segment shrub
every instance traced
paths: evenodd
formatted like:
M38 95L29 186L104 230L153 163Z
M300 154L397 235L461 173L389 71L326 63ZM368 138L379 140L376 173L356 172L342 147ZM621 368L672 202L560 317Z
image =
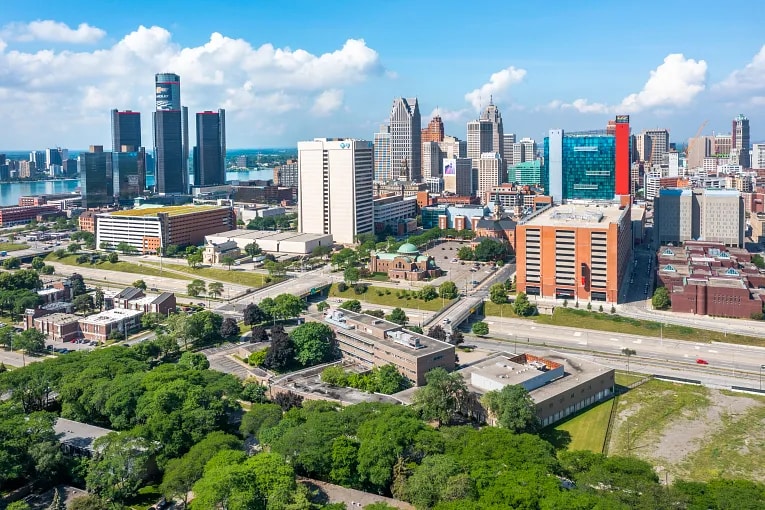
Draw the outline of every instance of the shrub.
M344 282L339 282L337 285L337 290L340 292L345 292L348 288L347 284Z
M568 303L567 299L564 299L562 306L567 309Z
M368 289L367 285L358 283L360 284L358 284L354 285L354 293L358 295L364 294L367 290Z
M262 350L251 353L247 360L248 364L255 366L261 366L265 360L267 349Z
M602 305L600 305L598 311L602 313L604 310Z

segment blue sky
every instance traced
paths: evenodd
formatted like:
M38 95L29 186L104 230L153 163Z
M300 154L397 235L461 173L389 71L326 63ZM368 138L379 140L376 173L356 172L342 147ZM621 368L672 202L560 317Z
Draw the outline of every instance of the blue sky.
M351 136L368 139L387 116L394 96L418 96L424 125L437 107L444 118L447 133L465 137L465 125L492 94L503 115L506 131L541 140L548 128L581 129L602 128L615 113L630 113L634 132L648 127L668 127L673 140L683 142L707 119L706 134L729 131L731 119L740 112L750 116L753 140L765 139L760 120L765 112L765 37L758 22L765 8L755 1L734 17L723 14L719 2L660 2L649 0L627 6L614 1L480 2L427 1L335 2L201 1L61 2L2 0L0 24L0 149L24 149L58 145L81 149L91 144L110 145L109 109L135 109L143 112L144 144L150 147L153 73L167 71L181 74L183 102L192 112L226 107L228 147L294 146L297 140L321 136Z

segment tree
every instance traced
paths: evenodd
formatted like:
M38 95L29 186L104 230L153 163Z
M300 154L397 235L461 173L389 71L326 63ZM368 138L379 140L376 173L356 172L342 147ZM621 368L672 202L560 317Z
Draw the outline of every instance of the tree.
M425 420L435 420L440 424L448 423L465 407L469 394L465 381L459 373L448 373L445 369L438 367L426 373L425 377L427 384L416 391L412 398L413 404Z
M244 252L248 255L252 257L256 257L262 253L262 249L260 248L256 242L254 242L247 244L244 248Z
M53 253L56 258L61 259L67 256L67 252L66 249L61 248L56 250Z
M115 252L110 252L107 257L107 261L112 264L115 264L119 262L119 257L117 253Z
M292 294L288 294L284 293L277 296L274 300L274 308L271 313L277 319L288 319L298 317L303 310L304 306L304 302L298 297Z
M255 382L245 383L242 392L242 398L247 401L254 404L257 403L262 404L267 402L266 393L268 389L265 385Z
M634 355L636 355L636 351L633 349L627 348L623 348L621 351L623 355L627 356L627 369L628 373L630 372L629 363L630 357Z
M492 239L483 239L474 250L475 259L481 261L489 261L491 260L496 261L506 258L508 247L506 243Z
M357 263L357 252L349 248L343 248L338 252L332 255L331 260L331 264L337 268L344 269Z
M78 311L83 312L91 311L94 307L94 303L93 298L90 294L82 294L74 298L73 303L74 308Z
M331 248L327 246L323 246L319 245L321 246L316 246L312 251L311 253L312 257L320 258L324 258L331 253Z
M128 255L135 252L135 248L130 244L124 241L119 243L115 246L116 250L124 254L124 255Z
M274 396L273 401L280 406L283 411L286 412L294 408L298 408L302 407L303 397L291 391L281 392Z
M77 273L73 273L69 278L73 296L78 296L87 292L82 275Z
M15 348L24 350L27 354L43 352L45 351L45 335L41 332L33 328L29 328L15 336L13 343Z
M245 325L253 325L261 323L265 321L266 317L262 310L255 303L249 303L245 308L243 312L243 319Z
M242 435L252 435L258 438L261 430L277 425L282 418L283 412L279 405L272 403L254 403L248 412L244 414L240 428Z
M489 327L487 323L482 321L478 321L473 324L471 330L474 335L484 336L489 334Z
M145 281L141 279L140 279L138 280L137 280L132 283L132 287L137 288L142 290L146 290L147 289L147 285Z
M475 256L473 249L468 246L463 246L458 249L457 256L460 260L466 261L464 260L473 260Z
M267 349L264 349L251 353L247 359L247 363L253 366L259 366L257 367L263 366L267 353Z
M317 309L319 312L323 312L330 308L330 306L326 301L322 301L317 304Z
M213 281L208 284L207 291L210 296L215 298L220 297L223 293L224 286L222 282Z
M652 304L654 308L660 310L664 310L670 307L671 303L670 297L668 292L666 288L662 286L657 288L652 297Z
M103 310L104 302L104 294L102 289L97 287L94 293L94 307L100 310L98 311Z
M274 326L271 331L271 344L268 348L266 354L266 358L264 362L264 366L273 370L279 371L283 371L289 367L294 361L295 353L295 347L291 338L286 334L281 326Z
M442 341L446 342L448 336L446 331L440 325L435 325L428 329L427 336Z
M448 499L449 492L460 478L463 469L453 457L445 455L433 455L425 458L410 478L406 480L405 491L406 500L411 502L418 508L432 508L443 499ZM468 491L465 497L469 496L472 491Z
M217 342L221 339L220 332L223 320L222 316L209 310L205 310L192 314L188 319L188 332L193 343L197 346L203 346L212 344Z
M438 297L438 293L435 288L431 285L426 285L419 291L420 299L425 301L429 301L434 299Z
M190 267L195 269L201 265L203 258L203 253L200 251L195 251L186 255L187 262Z
M359 281L360 273L358 268L351 266L347 266L344 271L344 280L348 285L352 285Z
M141 326L146 329L155 329L161 324L165 317L163 314L156 312L149 312L144 314L141 318Z
M230 271L231 267L235 262L236 261L235 257L234 257L230 255L226 255L222 257L221 262L224 265L228 266L228 270Z
M76 253L81 249L81 245L78 243L70 243L66 248L68 252L72 254Z
M44 275L50 275L54 274L55 270L53 266L49 265L45 265L40 269L40 273Z
M108 241L102 241L99 245L99 249L106 251L106 250L110 250L112 247L111 243Z
M122 502L136 495L138 490L149 473L149 462L155 448L150 441L127 432L113 432L95 440L94 449L100 453L91 463L86 479L88 490L111 502Z
M488 391L481 399L482 404L496 417L498 425L517 433L533 433L537 430L538 424L535 405L528 392L523 386L514 384L504 386L501 390Z
M362 312L362 306L360 302L354 299L355 300L348 300L342 303L338 308L351 311L358 313Z
M9 270L17 269L20 267L21 263L19 259L15 257L11 257L9 258L4 260L2 265L4 269Z
M40 257L34 257L31 263L31 267L34 269L39 271L43 267L45 266L44 260Z
M294 343L296 352L295 359L305 367L314 365L330 361L339 357L339 352L333 330L325 324L318 322L307 322L294 329L290 335Z
M370 315L377 318L384 319L385 317L385 313L383 310L377 309L373 309L375 310L366 310L362 312L365 314Z
M505 286L501 283L495 283L489 288L490 299L492 303L500 305L508 302L507 293Z
M20 501L15 501L7 505L6 510L31 510L31 508L28 503L22 500L18 500Z
M526 294L522 292L519 292L516 297L513 307L514 312L521 317L525 317L533 315L536 313L536 307L530 303Z
M206 291L206 285L204 281L199 279L195 279L187 285L187 294L193 297L197 297Z
M390 321L403 326L407 324L408 318L405 313L401 308L397 307L392 310L390 314L386 316L386 319Z
M220 332L220 336L226 339L238 337L240 333L240 328L236 320L230 317L224 319L221 325Z
M457 286L454 282L450 281L444 281L439 287L439 296L444 299L455 299L459 296L459 292Z
M762 255L758 254L754 254L751 259L751 262L759 269L765 269L765 259Z
M251 342L254 343L269 342L269 336L267 331L264 327L258 326L253 326L251 332Z

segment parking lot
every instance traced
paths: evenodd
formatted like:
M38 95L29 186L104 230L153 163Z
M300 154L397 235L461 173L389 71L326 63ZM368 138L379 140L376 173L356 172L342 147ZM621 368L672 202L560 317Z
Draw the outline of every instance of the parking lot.
M455 282L461 292L471 289L480 283L494 272L488 264L480 262L460 261L457 258L457 251L463 246L467 246L468 242L447 241L429 249L424 253L434 257L436 263L446 274L430 282L431 285L437 286L448 280Z

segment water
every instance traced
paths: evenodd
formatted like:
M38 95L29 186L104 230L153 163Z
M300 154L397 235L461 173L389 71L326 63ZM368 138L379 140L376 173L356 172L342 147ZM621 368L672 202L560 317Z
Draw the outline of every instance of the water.
M62 180L39 181L23 182L0 183L0 206L7 206L18 205L19 197L29 195L57 194L62 193L73 193L79 190L80 184L79 179L64 179ZM273 177L273 169L263 169L261 170L252 170L245 172L226 172L226 182L249 180L271 180ZM147 175L147 185L150 186L154 185L154 175ZM193 175L190 175L190 182L193 182Z

